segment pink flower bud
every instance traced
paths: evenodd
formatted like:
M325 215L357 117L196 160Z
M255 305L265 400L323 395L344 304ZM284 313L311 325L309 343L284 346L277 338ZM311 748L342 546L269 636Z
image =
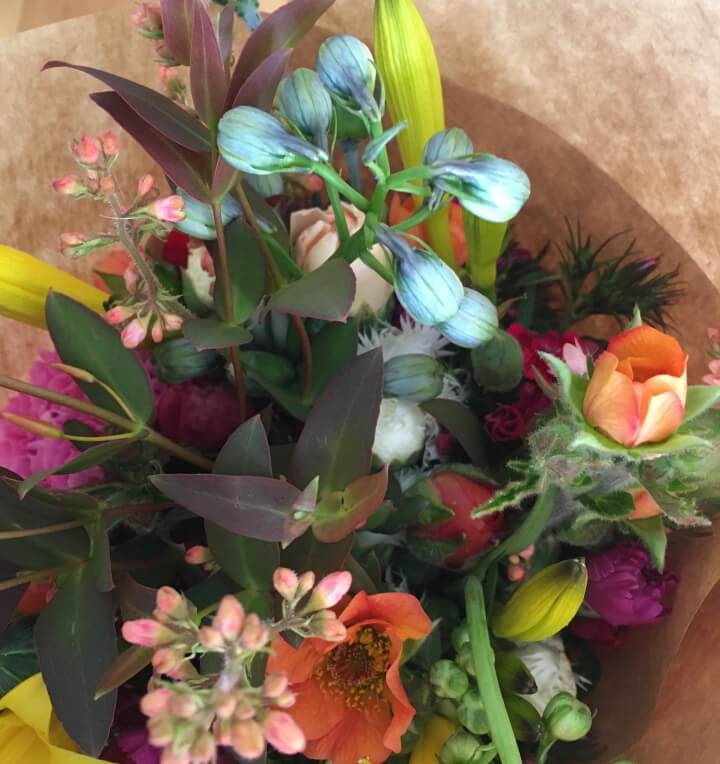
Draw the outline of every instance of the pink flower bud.
M147 724L149 736L149 742L153 745L160 748L171 744L174 737L174 728L172 720L170 717L164 715L150 718Z
M108 311L105 316L105 320L112 325L118 325L133 317L134 313L133 309L126 306L115 306Z
M158 76L162 85L167 85L170 80L175 74L175 67L163 66L158 66Z
M107 159L108 158L113 158L117 156L119 152L119 137L117 133L111 130L108 130L100 135L100 139L103 151Z
M100 141L97 137L88 135L82 135L79 140L75 141L72 150L74 158L81 164L92 166L97 164L101 158L102 152L102 145Z
M280 596L287 601L293 601L298 587L298 577L296 573L290 569L282 567L278 567L274 572L273 577L273 586Z
M263 689L265 696L272 699L280 696L288 689L288 676L284 673L273 673L266 676L264 680Z
M212 761L216 753L216 744L214 738L210 733L203 731L197 736L190 749L191 761L195 764L207 764Z
M134 264L130 264L123 273L123 279L125 286L129 293L133 294L136 290L139 282L139 274Z
M170 332L179 331L182 327L184 320L180 315L170 313L163 316L163 324L166 330Z
M244 649L251 651L257 651L265 647L270 637L270 632L268 627L261 620L257 614L250 614L245 620L240 639Z
M308 571L299 576L296 597L298 600L307 594L315 585L315 575L313 571Z
M231 642L237 639L241 630L245 616L244 610L237 598L232 595L226 595L221 601L220 605L212 623L213 627L219 631L222 636L227 642Z
M149 36L154 36L162 33L162 18L160 8L157 3L149 2L141 2L133 11L130 16L131 23L138 28L139 31Z
M164 336L162 324L156 321L153 325L151 331L151 337L154 343L158 344L162 342Z
M294 754L302 752L305 748L306 744L305 736L300 728L290 715L281 711L270 711L263 721L263 727L266 739L278 752L285 754Z
M347 631L345 626L338 620L336 614L330 610L323 610L315 614L312 618L310 623L310 627L314 634L325 641L340 642L346 638Z
M232 746L236 753L242 757L249 759L255 759L260 757L265 751L265 738L261 727L256 721L238 721L233 724L231 734Z
M78 232L67 232L60 235L60 252L66 256L73 256L75 253L77 248L89 240L86 236Z
M217 628L206 626L200 629L199 634L200 642L207 650L217 650L224 647L224 643L223 636Z
M52 185L54 191L63 195L67 195L77 197L84 195L88 189L77 175L67 175L55 180Z
M245 695L240 695L236 698L237 704L234 713L234 718L239 721L243 721L253 719L256 715L256 711L255 707Z
M235 711L237 705L237 701L235 697L232 693L227 693L216 699L214 706L217 717L221 719L228 719L232 717Z
M229 720L221 719L217 719L213 725L212 732L217 745L224 746L230 746L232 743L232 737L231 735L232 725Z
M322 579L314 589L307 604L303 607L303 612L310 612L332 608L346 595L352 584L352 576L347 570L330 574Z
M195 565L202 565L212 561L213 557L208 547L197 545L188 549L185 554L185 560L188 564Z
M160 764L191 764L191 755L187 752L175 753L171 748L167 748L161 753Z
M535 552L535 545L531 544L523 550L519 552L519 555L522 559L527 561L531 559Z
M169 707L170 711L173 716L185 719L191 719L201 707L197 700L188 694L176 694L170 701Z
M507 568L506 574L509 581L514 582L518 582L522 580L526 575L526 571L523 565L519 564L510 564Z
M154 671L158 674L170 675L178 669L183 662L184 654L172 648L164 647L155 651L152 657L152 663Z
M134 318L123 330L121 334L122 344L129 349L133 349L139 346L145 339L147 334L148 320L146 319Z
M168 586L164 586L159 588L156 594L156 605L157 609L167 614L177 618L185 618L188 614L188 609L184 597L174 589Z
M174 631L152 619L140 619L125 622L122 627L122 635L125 640L130 643L150 647L155 647L170 644L175 640L176 635Z
M157 199L145 207L144 211L151 216L161 221L168 222L181 222L185 217L185 203L181 196L174 195Z
M116 185L114 179L106 176L100 180L99 188L103 195L110 195L116 192Z
M155 180L153 175L148 173L141 176L139 180L138 179L137 192L139 197L144 197L150 194L155 188Z
M296 695L292 691L288 690L273 700L273 705L277 707L282 709L286 709L291 707L295 704L296 700Z
M168 710L170 701L173 695L172 691L167 688L160 688L150 692L143 697L140 702L140 709L145 716L149 717L153 717Z

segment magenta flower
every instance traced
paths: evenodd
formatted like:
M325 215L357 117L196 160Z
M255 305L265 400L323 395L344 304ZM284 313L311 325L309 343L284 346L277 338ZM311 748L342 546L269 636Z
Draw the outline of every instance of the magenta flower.
M613 626L636 625L656 622L668 611L662 601L673 591L678 579L671 574L658 572L652 565L649 553L642 545L631 543L620 543L587 559L588 580L586 602L598 615Z

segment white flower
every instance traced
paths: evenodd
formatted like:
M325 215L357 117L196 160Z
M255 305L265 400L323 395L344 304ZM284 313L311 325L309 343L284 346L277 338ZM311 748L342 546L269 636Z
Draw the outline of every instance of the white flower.
M537 686L537 692L523 697L534 706L541 716L546 706L555 695L561 692L569 692L574 698L577 694L577 689L575 677L570 663L565 652L563 643L560 637L554 636L546 640L535 642L518 644L511 652L521 659L534 678Z
M213 308L213 291L216 279L212 259L208 250L204 245L190 249L186 268L183 274L184 283L191 286L199 302L207 308Z
M438 358L450 355L451 351L446 349L449 344L448 340L435 328L418 324L410 317L403 315L400 319L400 327L396 327L384 322L378 321L375 326L360 333L359 338L358 355L379 347L383 349L383 358L386 362L395 357L410 354L419 354L428 355L434 358Z
M387 398L382 400L373 447L373 454L384 464L398 463L403 464L418 456L423 450L427 433L426 416L420 408L415 404L393 398Z

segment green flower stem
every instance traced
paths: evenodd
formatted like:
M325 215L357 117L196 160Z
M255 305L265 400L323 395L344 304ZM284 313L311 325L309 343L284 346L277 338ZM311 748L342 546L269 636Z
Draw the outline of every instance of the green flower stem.
M395 283L393 274L390 270L377 260L369 250L363 250L359 255L359 259L366 265L390 284L394 286Z
M22 576L18 576L12 579L0 581L0 591L4 591L21 586L27 583L32 583L33 581L42 580L76 569L85 563L85 559L72 563L53 568L36 571Z
M354 140L341 140L339 144L345 158L350 181L353 188L362 194L363 192L363 182L359 157L359 142Z
M313 165L313 171L325 181L327 186L332 185L343 196L362 211L367 212L370 206L368 200L345 181L339 175L331 165L325 163Z
M226 322L231 325L235 325L235 315L225 233L222 220L221 205L217 202L212 202L212 209L217 238L218 257L223 286L223 302ZM229 348L229 354L234 373L235 383L239 409L240 420L244 422L247 417L247 397L245 389L245 378L238 346L235 345Z
M496 672L494 654L490 640L482 583L477 577L471 576L466 583L465 592L466 610L471 640L471 647L477 682L490 728L491 736L502 764L522 764L522 760L503 699Z
M93 404L33 385L29 383L4 375L0 375L0 387L46 400L89 415L128 432L137 432L139 426L137 422L125 418ZM145 432L144 440L205 471L211 471L213 462L200 454L184 447L167 438L154 430L143 425Z
M312 396L313 378L313 360L311 344L302 317L290 313L290 317L297 332L301 348L303 359L303 386L302 395L303 401L308 402Z
M431 177L432 171L429 166L420 165L403 170L393 174L388 177L384 185L388 187L389 191L399 186L404 187L405 185L418 180L427 180Z
M390 175L390 165L387 150L384 147L377 159L377 164L386 176ZM382 122L379 120L371 123L370 137L373 139L378 138L383 132Z
M393 230L400 232L406 231L416 226L421 224L432 214L427 206L421 206L416 212L404 221L396 225L392 226Z
M293 278L300 278L304 275L304 271L299 267L295 261L282 246L282 245L269 235L264 235L265 241L272 253L278 258L290 273Z
M237 198L241 206L246 221L250 226L258 242L258 244L265 259L273 291L278 288L284 285L285 280L279 270L276 262L267 240L261 230L254 212L241 182L236 187L236 192ZM287 258L287 253L283 253Z
M11 540L52 534L84 526L88 523L88 520L72 520L66 522L40 527L28 529L20 529L12 531L6 531L0 532L0 541Z
M328 196L334 215L336 223L336 227L341 245L345 243L350 238L350 234L347 221L338 190L335 186L327 183L326 188Z
M537 764L546 764L548 755L550 750L556 741L557 740L546 731L543 735L540 742L537 753Z

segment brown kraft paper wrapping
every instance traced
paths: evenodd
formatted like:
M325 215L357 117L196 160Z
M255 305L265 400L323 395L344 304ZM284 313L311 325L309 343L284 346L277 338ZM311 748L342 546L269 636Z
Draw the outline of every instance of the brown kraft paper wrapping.
M563 0L416 0L434 37L444 77L448 125L461 125L470 132L477 148L513 159L530 174L534 194L516 224L517 238L532 249L564 234L563 215L580 219L587 232L599 238L629 227L646 255L661 254L669 267L680 266L688 297L672 311L672 321L691 357L691 375L696 381L704 368L705 327L720 323L720 242L713 224L720 205L720 167L714 134L720 114L720 48L707 42L720 24L720 7L708 0L640 0L633 4L618 0ZM128 27L129 1L119 10L56 24L0 40L0 80L5 83L0 124L0 169L5 185L0 211L0 240L87 277L92 261L69 262L57 253L57 236L64 231L101 229L97 204L56 197L49 188L51 180L74 169L66 148L72 136L109 129L111 121L86 98L104 86L79 73L57 70L39 74L47 59L61 59L106 69L158 87L152 47ZM681 581L672 613L661 625L637 628L619 649L603 651L604 677L592 700L598 711L595 737L606 747L596 764L608 764L624 753L641 764L671 764L682 758L701 764L717 764L720 736L713 711L720 673L713 628L720 614L720 546L713 537L672 537L670 565ZM323 35L344 31L371 38L371 0L338 0L295 57L309 63ZM22 377L40 347L48 346L46 333L0 319L0 369ZM152 163L126 138L118 178L131 185ZM272 0L262 4L268 10L282 3Z

